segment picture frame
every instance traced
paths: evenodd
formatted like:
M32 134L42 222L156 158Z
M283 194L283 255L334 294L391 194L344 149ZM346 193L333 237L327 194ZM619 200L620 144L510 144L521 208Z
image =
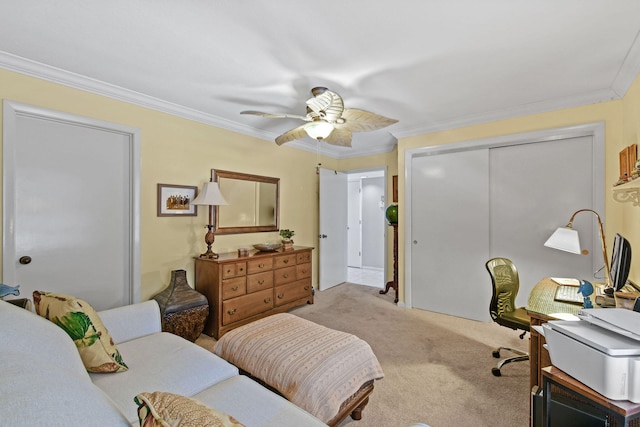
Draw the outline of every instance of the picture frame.
M392 178L392 200L394 203L398 203L398 175L393 175Z
M191 203L197 195L198 186L192 186L168 184L159 184L157 186L157 216L197 216L197 206Z

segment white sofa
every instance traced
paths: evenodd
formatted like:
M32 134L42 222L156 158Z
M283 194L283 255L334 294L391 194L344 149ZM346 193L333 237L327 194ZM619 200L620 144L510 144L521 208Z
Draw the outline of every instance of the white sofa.
M71 338L59 327L30 311L18 307L5 301L0 301L0 413L1 425L20 426L48 425L53 426L117 426L138 425L137 408L134 398L140 392L163 391L190 397L218 410L229 414L248 427L257 426L289 427L326 426L321 421L279 396L239 373L236 367L197 345L172 334L161 332L160 312L155 299L146 302L99 312L100 317L112 336L123 359L130 368L125 372L101 374L87 373Z

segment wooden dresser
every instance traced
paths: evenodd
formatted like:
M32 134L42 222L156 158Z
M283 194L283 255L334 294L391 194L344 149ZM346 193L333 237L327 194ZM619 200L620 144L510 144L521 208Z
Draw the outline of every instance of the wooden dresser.
M313 302L311 247L295 247L291 251L261 252L252 251L247 257L238 257L236 252L220 254L218 259L195 258L195 289L207 297L210 309L203 333L218 339L228 331L240 326L275 313L284 312L297 306Z

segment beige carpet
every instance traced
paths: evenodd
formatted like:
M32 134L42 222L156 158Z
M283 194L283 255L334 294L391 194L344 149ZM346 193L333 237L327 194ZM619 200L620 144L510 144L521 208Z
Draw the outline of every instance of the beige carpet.
M527 350L528 339L520 340L516 332L493 323L478 322L421 310L399 308L393 302L392 290L389 295L379 295L379 289L356 284L343 284L322 292L316 292L315 304L293 309L291 313L331 328L348 332L358 336L369 343L384 369L385 378L376 382L375 389L361 421L345 420L339 427L405 427L417 422L427 423L432 427L469 426L482 427L524 427L528 425L529 413L529 362L521 362L504 366L502 377L494 377L490 371L497 361L492 355L492 350L501 344ZM212 340L202 336L197 343L210 348Z

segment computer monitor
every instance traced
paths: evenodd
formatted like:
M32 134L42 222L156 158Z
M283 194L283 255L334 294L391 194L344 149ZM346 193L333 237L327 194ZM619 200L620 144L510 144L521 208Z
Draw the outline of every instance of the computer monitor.
M618 291L624 286L627 280L629 273L631 261L631 246L627 239L617 233L616 234L614 240L610 269L610 276L612 285L615 290Z

